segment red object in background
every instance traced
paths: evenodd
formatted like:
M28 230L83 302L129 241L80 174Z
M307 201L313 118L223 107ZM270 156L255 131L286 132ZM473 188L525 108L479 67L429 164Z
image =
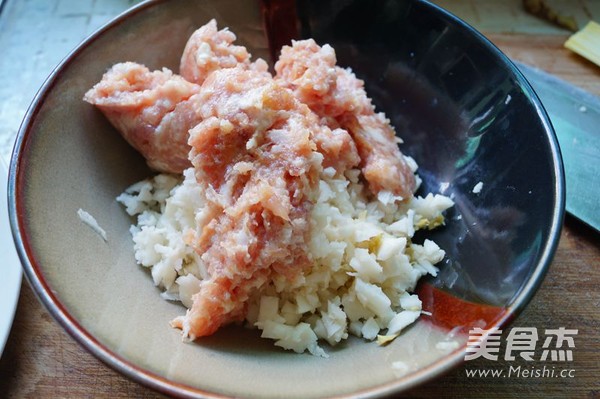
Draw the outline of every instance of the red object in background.
M299 35L299 28L297 24L298 19L296 11L296 0L262 0L261 4L264 24L268 39L271 59L273 63L277 60L281 47L285 45L290 45L292 39L297 39Z
M474 327L479 327L483 329L489 329L508 313L507 308L469 302L458 298L429 284L425 283L419 285L416 291L422 302L422 310L433 314L426 318L437 326L449 329L461 327L461 332L468 334L469 330ZM478 321L483 321L485 325L484 324Z

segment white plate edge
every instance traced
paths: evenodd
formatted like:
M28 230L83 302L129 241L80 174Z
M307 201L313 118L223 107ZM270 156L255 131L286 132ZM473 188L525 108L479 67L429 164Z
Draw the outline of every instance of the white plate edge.
M0 358L2 354L11 329L18 301L20 291L22 275L21 264L17 255L10 227L8 212L8 199L7 195L8 169L3 159L0 155L0 254L4 254L0 257L0 273L2 284L0 291Z

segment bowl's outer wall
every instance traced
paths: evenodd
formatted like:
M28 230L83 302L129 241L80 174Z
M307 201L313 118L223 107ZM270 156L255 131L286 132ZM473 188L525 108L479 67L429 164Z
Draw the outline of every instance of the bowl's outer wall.
M172 393L193 393L264 397L343 395L361 390L370 395L402 389L427 378L430 370L437 374L460 359L460 353L449 356L434 347L444 334L421 321L385 349L356 340L331 351L328 360L279 351L250 331L228 328L194 345L181 344L179 332L169 327L168 321L184 309L161 299L148 274L135 264L128 227L131 221L114 199L125 187L151 174L141 157L124 142L98 111L80 99L113 63L135 60L153 69L165 66L177 71L178 58L191 32L214 16L221 27L228 25L255 56L270 57L259 2L178 0L147 3L119 20L74 53L44 87L20 131L11 167L11 220L27 276L55 317L78 339L109 364L144 382ZM448 260L433 283L458 297L499 306L499 319L505 320L502 308L524 298L515 295L546 267L540 255L555 243L560 180L547 123L531 91L506 62L477 36L444 14L421 1L314 1L298 1L298 35L334 45L340 65L351 67L363 80L378 109L385 111L405 143L401 149L420 163L424 192L440 192L440 183L449 182L446 194L452 194L456 204L445 227L432 236L448 252ZM77 209L88 211L108 233L107 243L77 218ZM401 360L418 372L405 379L393 364ZM480 195L471 192L474 184L484 182ZM169 385L169 380L192 387Z

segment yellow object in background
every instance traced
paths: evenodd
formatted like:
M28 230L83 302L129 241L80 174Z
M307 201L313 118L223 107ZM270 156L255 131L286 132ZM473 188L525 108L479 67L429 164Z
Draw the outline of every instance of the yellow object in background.
M573 35L565 42L564 46L574 52L589 60L599 66L600 66L600 24L599 24L591 20L583 29Z

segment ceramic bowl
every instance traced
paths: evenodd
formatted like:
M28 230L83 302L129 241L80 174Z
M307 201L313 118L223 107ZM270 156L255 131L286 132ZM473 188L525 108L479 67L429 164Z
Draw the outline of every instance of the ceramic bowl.
M532 88L506 56L465 23L428 2L416 0L371 2L356 0L251 1L167 0L144 2L121 15L84 41L49 77L27 113L19 133L10 167L9 210L14 238L30 284L57 321L90 352L130 378L165 393L190 397L371 397L396 393L431 380L463 361L469 328L504 328L527 304L542 280L557 245L564 209L564 180L559 148L549 120ZM125 60L143 63L151 69L166 67L176 71L184 45L192 31L215 17L220 27L228 26L254 55L269 60L289 39L310 37L335 47L340 65L352 68L365 84L378 109L385 111L404 140L403 151L419 161L423 192L442 192L453 197L456 205L449 213L446 226L431 235L447 253L437 277L422 280L417 290L430 317L423 317L391 344L383 347L356 339L329 350L329 359L286 352L259 338L259 332L232 326L193 344L182 343L179 331L171 328L168 321L183 312L182 306L162 300L147 271L135 263L129 229L131 220L114 198L131 184L152 174L143 160L120 136L96 109L82 101L83 95L111 65ZM106 242L78 218L79 208L91 213L108 235ZM473 189L481 181L483 189L477 194Z

